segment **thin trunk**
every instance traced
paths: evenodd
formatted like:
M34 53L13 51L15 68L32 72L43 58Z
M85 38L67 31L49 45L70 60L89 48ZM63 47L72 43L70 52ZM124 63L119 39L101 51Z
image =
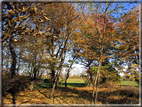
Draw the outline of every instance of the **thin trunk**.
M99 71L98 78L98 82L96 87L96 91L95 100L94 104L96 104L97 100L98 93L98 89L100 77L100 73Z
M92 86L93 82L92 75L93 77L90 65L92 64L93 60L89 63L88 67L89 66L88 72L90 76L89 81L90 79L89 86L89 87Z
M61 71L61 69L59 73L57 76L56 87L55 87L58 91L58 87L59 79Z
M57 71L57 73L55 77L55 83L54 81L53 86L51 92L49 96L49 98L52 98L52 95L54 95L55 86L56 86L57 79L60 74L61 71ZM59 74L58 75L58 73L59 73Z
M94 100L94 95L96 84L99 78L100 73L101 61L101 57L103 49L103 46L100 51L101 56L100 54L100 56L98 68L97 73L97 75L95 79L95 83L92 85L94 85L93 87L92 100L92 104ZM98 86L97 85L97 87L98 87ZM97 92L97 91L96 90L96 92ZM95 98L96 100L96 97Z
M96 86L96 93L95 99L94 103L96 104L98 91L98 85L100 84L97 85L97 87L96 84L98 80L98 83L99 83L100 73L101 62L103 51L103 46L104 38L106 31L106 16L104 19L104 29L103 33L102 42L100 36L99 39L100 43L99 41L100 45L100 56L98 69L97 74L95 81L95 83L93 89L92 98L93 96L92 100L94 99L94 94L95 86ZM109 2L109 4L105 10L105 15L106 13L106 12L110 4ZM97 30L97 31L99 35L100 35L98 31L98 27ZM93 102L94 101L92 101L92 102Z
M52 76L51 74L52 82L52 89L55 82L55 70L52 70Z
M67 88L67 80L69 76L69 70L68 70L66 79L65 80L65 88Z
M59 85L58 87L59 82L59 78L57 78L56 87L55 87L58 91L58 89Z
M53 93L54 94L55 87L56 85L54 81L53 85L49 98L52 98Z
M94 101L94 96L96 84L98 76L98 70L97 73L95 80L95 83L93 83L93 88L92 99L92 103L91 101L92 105Z
M76 56L74 56L71 64L68 70L66 79L65 80L65 88L67 88L67 80L69 77L70 69L71 69L73 64L76 59ZM77 53L81 50L79 48L79 51L78 49L76 53Z

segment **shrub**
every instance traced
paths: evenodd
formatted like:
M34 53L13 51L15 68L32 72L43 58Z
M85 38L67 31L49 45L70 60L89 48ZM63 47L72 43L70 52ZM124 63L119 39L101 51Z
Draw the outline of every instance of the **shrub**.
M53 81L50 79L44 79L44 82L47 83L51 83Z
M99 88L115 88L119 86L119 84L115 82L106 81L106 82L99 86Z
M138 99L139 95L139 88L138 88L134 86L126 86L128 87L124 86L126 87L122 86L118 89L119 94L123 96L124 95L128 97L137 97Z

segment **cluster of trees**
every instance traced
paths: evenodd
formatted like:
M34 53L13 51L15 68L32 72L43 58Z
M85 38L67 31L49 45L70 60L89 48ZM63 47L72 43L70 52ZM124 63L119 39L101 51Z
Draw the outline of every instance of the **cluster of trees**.
M74 63L79 63L83 65L87 68L86 72L89 79L93 87L92 98L92 102L96 103L97 99L97 91L101 76L101 82L112 79L111 80L115 81L119 80L118 70L125 73L129 76L133 76L134 78L139 79L138 70L139 72L139 30L138 26L139 18L138 6L135 7L127 13L123 14L119 14L123 8L122 4L116 3L88 3L84 4L78 3L79 4L67 3L32 3L10 2L2 2L2 53L3 55L2 60L3 70L3 74L8 75L11 79L20 72L27 72L35 80L42 75L45 71L50 70L50 73L52 81L52 90L50 96L51 98L58 83L59 78L63 68L67 68L67 72L65 82L65 87L67 87L67 80L69 76L70 71ZM128 66L127 72L123 72L124 64L127 64ZM96 95L94 98L95 90L96 88ZM120 15L119 17L115 15Z

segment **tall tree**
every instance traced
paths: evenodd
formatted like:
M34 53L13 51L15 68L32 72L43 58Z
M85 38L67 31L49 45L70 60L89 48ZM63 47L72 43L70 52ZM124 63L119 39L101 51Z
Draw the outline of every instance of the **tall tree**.
M75 32L78 25L79 23L80 25L81 19L79 22L79 15L74 8L74 6L70 3L50 3L52 4L47 4L46 10L45 12L50 19L51 19L49 23L50 28L51 28L49 32L50 37L49 38L50 44L48 44L47 52L49 53L49 57L48 62L49 62L49 66L48 66L51 71L52 75L51 77L52 79L52 90L50 96L51 98L54 92L55 87L63 67L65 63L64 63L67 53L67 49L68 51L70 47L69 44L70 38L74 35L74 31Z
M14 47L14 43L17 42L17 39L20 33L21 33L20 31L22 28L22 24L24 24L27 19L31 14L28 14L27 16L27 10L29 9L26 5L25 3L19 3L9 2L11 3L7 2L3 2L2 4L3 8L2 23L3 24L2 28L3 32L2 39L4 44L4 42L8 43L9 49L11 56L11 64L10 71L11 75L10 79L11 78L15 75L16 63L17 63L16 58L17 58L16 53Z
M100 69L102 65L102 62L104 62L106 58L111 56L111 51L110 51L112 46L111 45L115 36L113 35L115 26L114 27L114 22L115 22L117 18L115 16L117 15L114 13L119 12L119 10L123 8L122 5L123 4L115 3L115 6L112 6L112 3L91 3L87 5L85 8L85 10L88 6L89 10L87 15L87 13L84 14L84 16L86 20L87 25L87 27L85 23L84 25L84 29L82 31L86 36L89 41L87 44L87 48L91 50L94 56L95 54L98 67L97 66L97 71L94 83L93 84L92 102L96 103L97 102L97 98L98 88L100 76ZM96 88L95 102L94 100L95 86ZM93 56L92 59L94 60ZM85 30L86 29L88 30Z
M48 20L48 19L45 15L41 14L37 11L37 6L39 6L39 4L31 3L12 2L11 2L3 2L2 7L3 5L3 14L2 18L3 24L2 31L3 29L3 35L2 37L3 43L7 43L8 44L11 57L11 69L10 67L11 79L15 74L17 59L18 57L19 59L21 58L22 48L24 49L22 45L21 44L25 45L24 46L28 44L23 44L23 41L26 41L26 37L30 37L28 36L37 34L36 30L36 26L34 29L34 25L29 25L32 23L31 20L32 18L36 18L40 19L38 20L33 21L36 23L40 21L41 23L41 18L43 18L44 20ZM39 31L38 33L40 33ZM19 56L18 54L19 52Z
M139 81L139 69L140 71L138 64L139 66L139 13L138 6L135 7L127 13L125 13L116 25L117 26L116 33L117 36L116 41L114 44L117 51L116 56L120 58L121 58L121 66L118 67L119 70L124 73L128 76L136 79L136 81ZM126 71L127 72L123 71L124 67L122 66L128 66L128 67Z

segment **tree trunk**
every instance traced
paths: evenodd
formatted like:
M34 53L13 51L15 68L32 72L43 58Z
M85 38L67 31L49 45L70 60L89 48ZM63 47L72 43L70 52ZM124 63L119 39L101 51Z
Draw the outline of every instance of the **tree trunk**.
M103 47L101 50L101 55L100 56L98 68L97 73L97 75L95 79L95 84L94 82L93 87L92 100L92 104L94 100L94 96L95 88L96 87L96 94L97 92L98 85L96 86L97 82L99 82L100 71L101 63L101 58ZM97 99L97 95L95 98L96 99ZM96 103L95 101L94 103Z
M52 76L51 74L52 82L52 89L55 82L55 70L52 70Z
M75 60L76 56L75 57L74 55L73 60L67 72L67 76L65 80L65 88L67 88L67 80L69 77L70 70ZM76 51L79 52L81 50Z
M69 76L69 70L67 73L67 76L65 80L65 88L67 88L67 80Z
M96 89L95 102L94 102L96 105L98 94L98 89L100 77L100 73L99 71L98 77L98 81Z
M58 91L58 89L59 77L57 77L56 87L55 87Z
M53 85L49 98L52 98L53 93L54 94L55 87L56 85L54 81Z
M16 54L14 50L14 47L12 46L11 41L12 41L10 37L9 46L12 59L12 62L10 70L11 76L12 79L15 74L16 66Z
M95 83L93 83L93 93L92 93L92 102L91 103L93 104L94 100L95 87L96 87L97 78L98 78L98 73L97 74L95 79ZM97 71L98 72L98 71Z
M58 82L61 71L62 70L58 71L57 72L57 73L55 77L53 78L55 78L54 81L53 86L51 92L49 96L49 98L52 98L52 94L54 98L54 92L56 85Z
M33 70L34 76L34 78L32 79L36 80L36 74L37 70L35 66Z
M15 104L16 104L15 101L15 92L12 92L11 94L13 98L12 99L12 103ZM15 107L15 105L12 106Z

